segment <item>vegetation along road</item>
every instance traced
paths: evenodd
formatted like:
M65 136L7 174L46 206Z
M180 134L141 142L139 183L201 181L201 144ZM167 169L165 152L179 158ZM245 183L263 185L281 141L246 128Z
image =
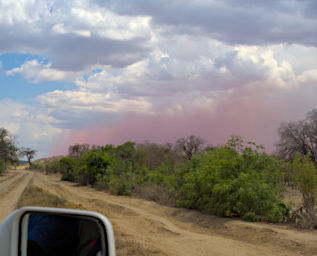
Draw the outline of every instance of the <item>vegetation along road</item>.
M261 223L250 223L232 219L204 215L195 211L163 206L156 203L141 199L122 196L116 196L84 186L60 180L60 175L46 175L42 173L23 170L11 170L0 177L0 215L1 221L15 208L27 205L34 205L81 208L99 212L110 218L115 230L117 251L118 255L317 255L317 231L303 230L284 225L276 225Z

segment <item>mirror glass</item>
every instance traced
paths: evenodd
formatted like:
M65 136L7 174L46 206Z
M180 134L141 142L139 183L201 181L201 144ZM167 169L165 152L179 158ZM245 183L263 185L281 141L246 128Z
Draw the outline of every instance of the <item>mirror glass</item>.
M106 255L105 246L106 248L104 229L97 219L91 217L70 215L66 215L46 213L28 213L22 218L21 253L22 256L73 256L99 256Z

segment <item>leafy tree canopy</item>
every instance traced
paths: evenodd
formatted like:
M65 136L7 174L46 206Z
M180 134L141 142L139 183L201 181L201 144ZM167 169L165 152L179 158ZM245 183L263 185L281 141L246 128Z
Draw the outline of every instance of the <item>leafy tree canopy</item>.
M0 127L0 157L3 167L2 165L2 169L5 169L8 163L14 163L18 162L18 153L17 155L18 149L16 145L15 138L10 134L8 130L2 127L1 129Z

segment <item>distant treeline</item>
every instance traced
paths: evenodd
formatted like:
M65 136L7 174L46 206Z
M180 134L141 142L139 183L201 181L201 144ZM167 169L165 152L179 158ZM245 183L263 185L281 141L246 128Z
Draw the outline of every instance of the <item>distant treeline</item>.
M174 145L170 144L161 145L152 143L136 144L130 141L118 146L109 145L101 146L93 146L77 144L69 147L69 156L39 166L34 163L31 168L43 169L47 174L57 172L61 173L62 180L77 182L84 185L90 185L98 189L105 189L116 195L133 195L175 206L198 210L202 212L219 216L240 217L245 220L252 221L263 220L273 222L281 222L290 217L290 208L283 203L281 196L285 182L289 181L287 162L263 152L262 147L250 142L245 147L241 136L232 136L224 146L213 147L204 145L204 140L197 136L191 136L178 140Z
M47 174L51 173L60 172L63 180L77 182L84 185L90 185L98 189L104 189L115 195L131 195L141 197L161 203L200 211L204 213L228 217L238 217L248 221L295 222L304 227L317 227L315 212L315 201L317 190L317 109L308 113L306 119L300 121L281 124L279 131L280 140L277 146L278 151L276 155L270 155L264 152L263 147L251 142L245 144L241 136L231 136L225 145L219 146L208 146L202 138L193 135L178 140L173 144L161 144L149 143L138 144L131 142L127 142L121 145L90 146L86 144L78 144L69 146L69 156L40 165L35 164L30 167L44 170ZM288 186L297 189L301 192L303 200L302 208L292 209L290 205L284 205L282 193Z

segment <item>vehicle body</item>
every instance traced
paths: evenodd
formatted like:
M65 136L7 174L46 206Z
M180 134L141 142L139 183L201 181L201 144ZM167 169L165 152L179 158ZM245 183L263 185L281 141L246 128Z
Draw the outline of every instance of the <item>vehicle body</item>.
M32 235L40 239L39 244L41 245L47 243L46 238L54 233L56 238L56 228L51 220L58 220L60 225L62 234L57 239L53 240L51 235L49 243L58 245L61 239L72 239L67 236L69 230L68 226L70 222L68 220L79 225L73 227L80 227L81 235L84 234L84 239L87 239L88 230L92 227L98 227L98 240L100 245L100 249L97 254L74 254L77 255L90 255L115 256L115 244L112 226L109 220L104 216L95 212L79 210L58 208L34 207L24 207L14 212L3 221L0 226L0 252L1 256L31 256L36 254L30 254L30 236ZM50 218L50 222L46 222L46 224L41 227L47 227L49 228L37 229L33 229L33 233L31 235L31 219L40 216L42 220L46 218ZM74 241L83 241L78 235ZM80 244L72 244L76 247L80 246ZM92 244L92 245L96 244L96 238ZM77 230L71 233L77 234ZM35 223L36 225L40 223Z

